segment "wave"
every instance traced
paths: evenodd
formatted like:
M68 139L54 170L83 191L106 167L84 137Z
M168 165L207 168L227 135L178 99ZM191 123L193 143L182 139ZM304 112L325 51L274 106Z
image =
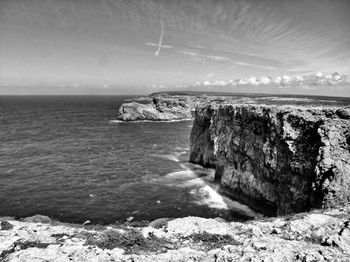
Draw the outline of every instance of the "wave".
M201 168L203 167L193 165L192 168L193 169L189 168L183 164L180 165L184 170L177 171L169 173L162 178L166 180L166 183L172 186L183 187L190 189L189 193L193 196L191 202L200 205L204 205L214 209L227 209L229 208L224 199L217 191L215 187L212 184L211 186L209 181L213 181L214 175L214 170Z
M184 150L180 152L175 152L171 154L150 154L150 156L151 156L172 161L175 162L180 162L180 161L179 157L182 155L186 154L188 152ZM179 166L184 167L182 164Z
M165 176L166 179L171 180L168 182L174 182L174 180L185 180L190 179L197 178L197 176L194 171L188 170L184 170L182 171L178 171L172 172L166 175Z
M194 119L192 118L187 118L185 119L166 120L138 120L132 121L114 120L109 120L109 123L169 123L178 122L187 121L191 121Z
M220 195L215 189L208 185L204 183L198 188L192 189L190 193L194 194L198 200L192 201L194 202L201 205L205 205L211 208L220 209L229 209L229 207L225 201L224 200L223 196Z
M169 173L162 178L167 184L172 186L188 188L191 196L189 201L197 205L206 206L212 209L222 210L222 212L232 212L238 213L244 215L248 217L256 217L259 215L256 213L247 206L231 199L219 193L219 186L213 183L214 179L215 171L214 169L207 169L202 167L198 165L190 164L186 166L185 164L180 164L182 170Z
M165 155L159 154L150 154L150 156L151 156L163 159L169 160L175 162L180 162L179 157L174 154L163 154Z
M293 101L310 102L315 101L315 99L305 98L300 98L284 97L263 97L259 99L265 100L266 99L276 101Z

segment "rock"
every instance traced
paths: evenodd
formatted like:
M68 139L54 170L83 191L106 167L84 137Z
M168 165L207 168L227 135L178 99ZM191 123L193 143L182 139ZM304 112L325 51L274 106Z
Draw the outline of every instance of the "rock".
M213 104L198 107L191 134L190 162L204 166L215 167L215 180L221 184L224 192L267 215L279 215L307 211L311 208L329 208L350 203L350 133L350 122L347 116L349 108L307 106L285 106L250 104ZM326 112L336 112L339 117L335 117Z
M46 216L40 215L37 215L29 217L23 219L24 222L39 223L48 224L52 224L52 219Z
M166 121L190 119L195 118L195 113L194 108L199 105L207 105L213 102L217 103L221 103L225 101L229 101L234 102L246 100L246 97L215 96L199 95L178 95L156 94L148 97L134 99L132 102L122 104L119 109L117 119L124 121Z
M154 220L148 224L149 227L153 227L159 229L157 228L161 228L166 225L169 220L172 220L169 218L161 218Z
M0 261L7 261L141 261L224 261L346 261L350 256L350 237L349 225L350 207L326 210L317 210L310 213L303 213L286 217L263 219L256 219L246 223L234 222L229 223L197 217L190 217L180 218L168 221L167 226L157 229L149 227L143 228L132 228L126 227L119 229L112 227L96 229L84 229L79 225L44 225L37 223L11 220L12 229L1 231L0 236ZM279 229L282 234L268 234L274 228ZM146 229L150 234L141 234ZM319 234L317 239L310 237ZM293 222L294 228L290 226Z
M164 97L160 96L153 98L152 102L146 104L134 102L124 104L119 108L118 119L125 121L137 121L141 120L160 121L166 121L175 120L188 119L192 118L191 110L193 101L186 97Z
M225 222L227 221L223 218L221 217L217 217L213 219L219 222Z
M7 221L1 221L0 224L0 230L9 230L13 228L13 225Z
M258 250L266 250L268 246L268 243L265 241L257 241L253 243L254 248Z
M341 108L336 110L336 114L342 119L350 119L350 111L349 109Z
M229 225L226 223L219 222L214 219L209 219L194 217L187 217L183 218L179 218L168 222L166 229L169 234L180 234L183 236L187 236L198 233L202 232L206 232L212 234L224 235L228 233Z

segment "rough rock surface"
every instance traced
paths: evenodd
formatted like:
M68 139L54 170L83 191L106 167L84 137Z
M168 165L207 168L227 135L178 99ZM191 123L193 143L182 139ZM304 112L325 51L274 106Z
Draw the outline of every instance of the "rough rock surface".
M250 104L211 104L197 109L191 136L191 143L190 162L216 168L216 180L220 182L226 192L262 212L272 215L307 211L311 208L318 208L335 207L350 203L350 108L306 106L282 106Z
M220 102L227 101L236 102L250 100L250 98L244 97L209 95L204 94L200 95L177 95L159 94L154 96L142 97L132 99L131 102L122 104L118 112L117 120L128 121L165 121L189 119L193 118L194 108L199 105L206 105L212 102Z
M179 97L175 96L168 97L158 96L159 97L154 97L150 103L137 103L139 102L124 103L119 109L118 118L119 120L128 121L146 120L157 121L164 121L186 119L192 118L191 111L193 107L194 100L188 97L182 96Z
M61 224L54 221L52 225L48 224L5 220L14 227L7 230L0 230L0 261L153 261L288 261L349 261L350 253L350 207L342 209L334 209L326 211L317 211L286 217L257 220L244 223L236 222L220 222L216 220L196 217L188 217L170 220L161 228L146 227L140 228L120 227L114 226L100 227Z

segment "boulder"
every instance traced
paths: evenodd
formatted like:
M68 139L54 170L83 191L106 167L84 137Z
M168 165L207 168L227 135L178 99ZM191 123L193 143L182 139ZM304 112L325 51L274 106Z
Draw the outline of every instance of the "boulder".
M27 217L23 219L24 222L39 223L48 224L52 224L52 219L47 216L41 215L34 215L36 216Z

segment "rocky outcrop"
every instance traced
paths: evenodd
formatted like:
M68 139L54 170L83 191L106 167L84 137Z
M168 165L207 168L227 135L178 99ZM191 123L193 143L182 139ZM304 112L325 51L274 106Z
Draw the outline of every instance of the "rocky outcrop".
M133 98L131 102L122 104L118 113L118 119L124 121L168 121L175 120L192 119L194 115L194 108L200 105L202 106L210 104L212 102L225 102L223 101L238 102L249 100L252 98L232 96L198 94L198 95L191 94L187 95L170 95L161 93L146 97Z
M176 120L187 119L192 118L191 111L193 107L194 100L189 97L181 96L182 97L172 96L165 97L161 96L157 96L159 97L154 97L150 103L141 103L137 102L125 103L119 108L118 118L119 120L128 121L146 120L155 121L163 121Z
M300 214L287 217L252 221L248 223L232 222L222 222L215 219L208 219L196 217L188 217L175 219L168 221L161 227L146 227L132 228L124 225L96 226L88 226L65 224L54 221L50 224L35 223L1 218L0 237L0 261L121 261L211 261L339 261L348 261L350 254L350 208L346 208Z
M242 201L261 212L273 215L278 215L305 211L311 208L318 208L335 207L348 204L350 200L350 133L349 108L339 108L307 106L277 106L271 105L224 104L201 107L197 110L191 137L191 143L190 162L216 168L216 180L221 184L224 191L233 197Z

